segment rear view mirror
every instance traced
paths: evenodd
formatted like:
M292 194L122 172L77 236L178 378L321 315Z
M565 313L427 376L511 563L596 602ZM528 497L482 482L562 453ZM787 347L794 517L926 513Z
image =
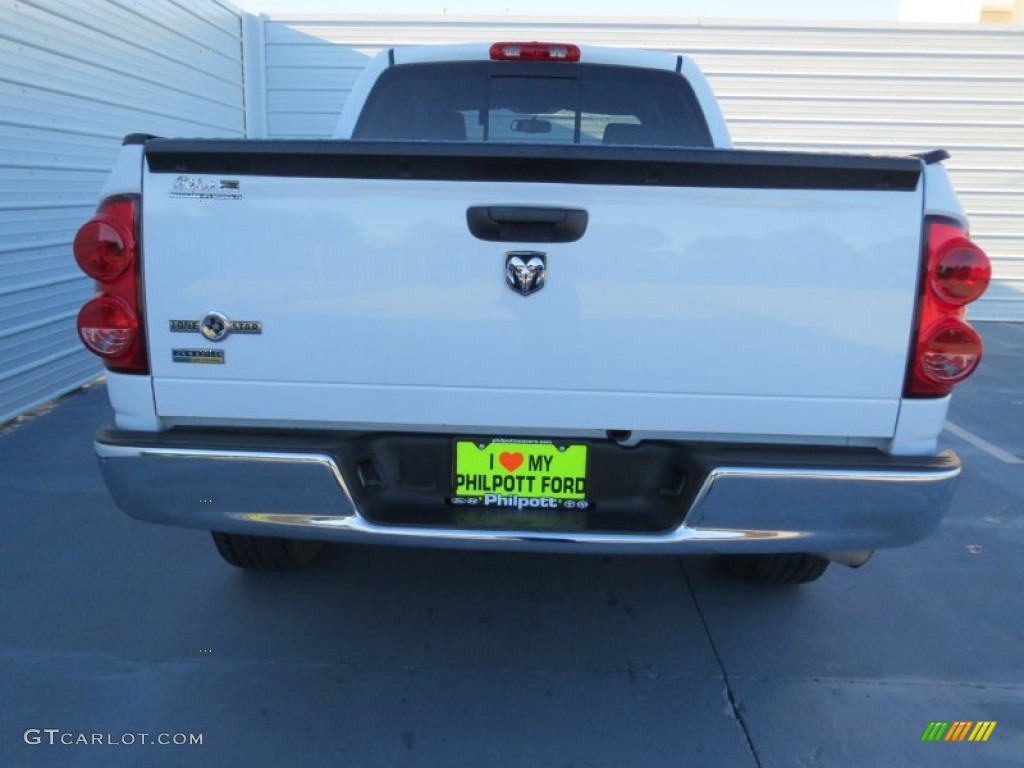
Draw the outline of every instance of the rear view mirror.
M539 119L535 117L528 119L521 119L513 120L511 124L512 131L532 134L549 133L552 131L552 125L550 121Z

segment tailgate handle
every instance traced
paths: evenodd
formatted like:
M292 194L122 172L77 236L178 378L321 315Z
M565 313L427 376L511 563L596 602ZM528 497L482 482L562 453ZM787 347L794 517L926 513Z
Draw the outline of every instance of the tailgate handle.
M540 242L573 242L579 240L585 233L588 221L587 210L557 207L521 206L472 206L467 211L467 224L473 236L486 241Z

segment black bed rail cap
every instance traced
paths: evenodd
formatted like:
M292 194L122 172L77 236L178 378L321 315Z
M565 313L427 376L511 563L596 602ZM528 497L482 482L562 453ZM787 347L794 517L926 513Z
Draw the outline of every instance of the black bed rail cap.
M663 147L477 143L425 141L176 139L151 139L144 144L147 161L151 173L214 173L285 177L505 181L642 186L915 191L923 169L921 158L865 155Z
M912 157L919 158L925 165L929 165L945 161L951 157L948 151L941 148L931 150L914 154Z
M148 140L160 138L154 135L143 133L132 133L125 136L122 142L122 146L135 145L144 145Z

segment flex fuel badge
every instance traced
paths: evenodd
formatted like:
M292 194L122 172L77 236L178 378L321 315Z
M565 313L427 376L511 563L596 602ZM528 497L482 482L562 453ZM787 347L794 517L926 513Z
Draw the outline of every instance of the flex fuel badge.
M224 364L225 360L225 354L223 350L203 349L172 349L172 362L178 363Z

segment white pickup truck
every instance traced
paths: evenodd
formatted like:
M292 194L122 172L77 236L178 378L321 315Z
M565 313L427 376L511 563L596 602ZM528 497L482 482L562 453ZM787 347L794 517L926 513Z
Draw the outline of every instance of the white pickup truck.
M306 565L328 541L567 552L718 554L738 578L779 583L811 582L833 561L859 566L875 548L907 545L933 532L947 508L961 466L955 454L937 449L952 387L972 373L981 358L981 339L963 318L990 281L989 259L968 238L966 221L942 166L943 151L900 157L734 151L719 106L696 65L685 56L545 42L389 49L371 61L346 103L331 141L127 138L97 210L75 237L74 256L98 288L77 319L80 337L105 363L115 421L94 439L102 473L117 505L137 519L210 530L221 555L236 567L273 569Z

